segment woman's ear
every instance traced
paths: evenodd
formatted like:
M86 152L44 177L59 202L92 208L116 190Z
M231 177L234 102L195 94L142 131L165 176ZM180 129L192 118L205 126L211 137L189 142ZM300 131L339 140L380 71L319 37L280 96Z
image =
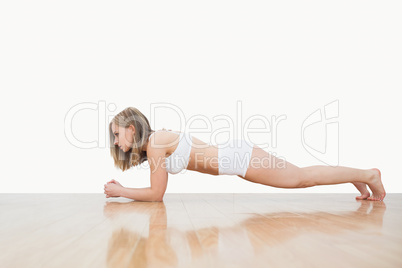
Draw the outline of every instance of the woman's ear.
M129 125L128 130L133 133L134 136L135 134L135 127L133 125Z

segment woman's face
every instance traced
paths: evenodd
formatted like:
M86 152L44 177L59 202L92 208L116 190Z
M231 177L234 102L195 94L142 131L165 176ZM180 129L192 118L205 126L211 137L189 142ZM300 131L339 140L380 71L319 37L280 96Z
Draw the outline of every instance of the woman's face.
M113 121L111 127L114 135L114 145L115 145L119 146L121 150L125 152L129 151L132 147L134 141L133 137L135 132L135 129L133 125L131 125L127 128L117 126Z

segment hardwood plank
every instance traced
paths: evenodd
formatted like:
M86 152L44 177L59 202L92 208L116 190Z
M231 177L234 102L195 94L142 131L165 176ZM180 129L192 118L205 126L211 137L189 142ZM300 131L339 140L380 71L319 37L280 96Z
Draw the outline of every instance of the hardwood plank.
M402 194L388 194L384 202L358 201L354 199L356 194L219 194L166 194L163 202L138 202L123 198L105 198L103 194L0 194L1 226L0 261L3 267L200 267L322 267L402 267Z

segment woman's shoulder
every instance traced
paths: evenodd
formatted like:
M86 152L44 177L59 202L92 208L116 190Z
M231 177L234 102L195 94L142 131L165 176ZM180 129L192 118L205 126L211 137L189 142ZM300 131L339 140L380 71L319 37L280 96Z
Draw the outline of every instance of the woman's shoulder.
M163 140L170 137L175 137L179 136L181 132L172 130L170 128L169 130L165 129L161 129L153 132L149 137L149 139L157 140Z
M152 133L149 138L148 149L152 150L156 149L161 149L166 148L169 152L171 147L175 147L175 143L176 145L179 140L178 137L180 136L180 132L178 132L170 130L162 129L163 130L158 130Z

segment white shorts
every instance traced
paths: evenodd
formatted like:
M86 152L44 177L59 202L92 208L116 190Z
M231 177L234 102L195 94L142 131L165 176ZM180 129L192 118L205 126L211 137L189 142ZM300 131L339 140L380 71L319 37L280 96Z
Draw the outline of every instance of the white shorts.
M218 155L219 171L219 175L239 175L244 177L250 162L253 149L253 145L245 140L235 139L223 145L218 145Z

